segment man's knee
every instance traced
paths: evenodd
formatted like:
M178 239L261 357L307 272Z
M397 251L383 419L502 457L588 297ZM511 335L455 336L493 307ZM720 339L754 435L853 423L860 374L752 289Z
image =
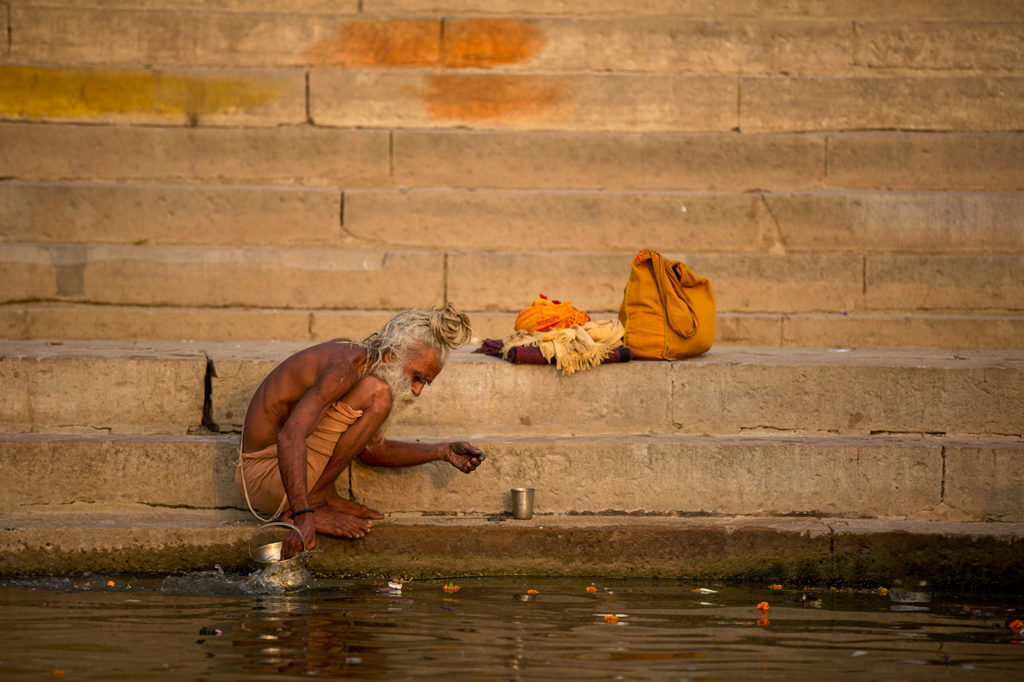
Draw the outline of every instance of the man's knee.
M364 414L387 415L390 411L392 404L392 397L390 388L385 380L373 375L369 375L362 378L358 383L356 389L362 393L366 401L367 407L363 409Z

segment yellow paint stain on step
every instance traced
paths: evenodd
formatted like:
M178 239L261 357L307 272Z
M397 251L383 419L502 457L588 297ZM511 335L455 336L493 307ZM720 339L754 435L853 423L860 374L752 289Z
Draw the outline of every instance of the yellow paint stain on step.
M342 22L335 35L318 41L306 51L305 58L314 64L362 67L421 67L484 68L524 62L536 55L546 43L541 29L534 24L521 20L505 19L461 19L442 22L436 19L350 19Z
M502 119L507 121L520 119L552 118L555 114L552 109L571 109L572 103L567 95L567 79L559 77L511 76L485 74L475 75L451 74L436 74L428 77L428 89L421 94L425 108L435 118L471 121Z
M207 116L229 114L247 110L266 104L280 93L279 87L266 83L244 78L214 75L172 74L142 70L77 69L30 66L0 66L0 117L24 119L83 119L113 115L140 115L158 118L180 118L194 125Z

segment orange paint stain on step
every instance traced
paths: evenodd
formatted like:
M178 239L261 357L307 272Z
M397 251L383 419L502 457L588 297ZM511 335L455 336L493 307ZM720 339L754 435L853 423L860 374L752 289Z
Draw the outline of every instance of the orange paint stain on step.
M534 24L522 20L502 19L462 19L447 21L444 28L444 66L452 68L482 68L526 62L540 52L547 43L540 28Z
M542 31L535 25L525 21L508 19L466 19L443 21L436 19L350 19L341 23L335 35L318 41L306 51L305 58L312 64L363 67L420 67L483 68L523 62L537 54L546 44Z
M567 95L568 79L558 77L441 74L428 76L428 90L422 93L424 107L434 118L473 121L500 119L508 120L538 118L552 118L558 108L571 108L572 104Z
M327 65L370 66L432 66L440 63L441 49L441 21L436 19L351 19L341 23L335 35L319 41L306 51L305 56L311 63Z

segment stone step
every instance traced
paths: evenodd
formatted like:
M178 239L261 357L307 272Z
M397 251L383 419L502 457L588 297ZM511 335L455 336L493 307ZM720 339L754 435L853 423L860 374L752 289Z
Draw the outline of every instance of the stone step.
M64 68L29 65L0 65L0 82L8 83L0 95L0 115L11 120L97 123L282 126L307 123L346 128L447 129L616 132L769 133L880 130L970 132L1018 132L1024 123L1019 104L1024 96L1024 76L873 76L833 77L715 76L663 73L504 73L422 70L367 70L315 69L308 74L293 70L247 72ZM955 110L942 105L950 100L959 102Z
M0 303L60 302L126 306L319 308L350 310L397 309L433 305L447 298L469 311L519 312L540 292L588 310L618 310L636 249L618 252L570 251L451 251L201 246L7 243L0 254ZM681 261L712 282L718 311L738 313L926 313L1019 316L1024 298L1024 254L803 253L665 253L665 257Z
M734 434L781 431L814 434L919 433L1019 438L1024 432L1024 399L1018 391L1024 369L1024 359L1019 351L868 350L734 347L718 346L705 355L673 363L636 361L563 376L549 366L517 366L465 350L454 353L435 386L404 412L394 429L396 436L428 437L513 435ZM9 341L0 343L0 366L6 387L0 409L0 429L7 433L42 432L183 434L206 424L220 431L238 431L254 389L276 364L305 345L297 343L65 342Z
M953 0L909 0L896 4L879 0L801 0L784 2L757 0L719 0L712 5L698 0L645 0L641 3L630 0L562 0L540 3L530 0L223 0L217 3L217 11L298 13L306 12L355 14L360 11L372 15L428 15L432 14L485 16L496 14L519 16L598 16L631 17L675 15L698 18L752 18L837 19L988 20L1024 20L1024 9L1015 3L1004 0L976 0L969 5ZM204 0L89 0L90 7L150 9L209 9L209 3ZM73 0L17 0L20 6L75 7Z
M809 516L1024 523L1024 442L1019 439L953 439L936 437L844 436L767 436L638 436L479 438L473 441L489 458L472 476L461 475L445 462L398 470L372 468L358 463L338 481L339 493L386 513L453 514L499 514L510 509L509 488L534 486L536 514L603 514ZM0 461L6 477L0 493L0 513L16 513L25 509L54 510L78 503L96 505L139 504L154 507L201 509L247 508L233 482L238 436L75 436L64 434L0 435Z
M182 344L141 347L134 344L52 342L0 342L0 382L5 387L0 396L0 433L64 432L84 434L107 433L136 434L184 434L202 424L208 358L203 352Z
M188 308L157 306L120 306L56 303L52 304L13 304L0 307L0 339L30 340L290 341L312 343L341 337L359 340L380 329L397 311L258 308ZM734 345L835 348L925 348L955 350L1024 350L1024 316L914 314L807 313L803 314L734 313L719 311L716 316L716 345ZM513 331L516 312L503 313L468 310L476 338L502 339ZM617 311L589 310L593 320L616 319Z
M617 16L533 17L534 9L521 13L528 16L476 17L445 16L432 7L429 15L398 17L377 14L371 7L357 15L342 5L329 12L213 10L179 7L172 11L126 7L16 5L11 8L9 23L9 58L26 62L86 65L147 64L158 66L251 67L341 66L351 68L476 68L539 72L621 72L836 75L870 72L874 69L1020 71L1019 38L1023 23L1008 10L995 20L922 21L927 14L872 22L872 16L838 17L692 17L676 8L655 17L629 12ZM103 40L111 24L135 39L116 43Z
M405 188L631 190L741 192L795 192L824 189L955 191L1022 191L1024 184L1019 161L1024 153L1024 135L991 133L666 134L641 134L490 131L417 131L351 130L306 126L271 128L141 127L19 123L0 123L0 176L12 180L47 182L141 183L231 185L295 185L339 188Z
M18 182L0 183L0 233L5 241L43 243L317 247L321 248L533 251L541 242L550 250L628 251L642 243L658 244L663 251L765 253L847 252L860 253L1024 253L1024 194L1004 192L880 192L876 191L732 192L669 192L512 190L346 190L290 187Z
M909 0L898 4L879 0L808 0L786 1L744 0L719 0L712 4L698 0L562 0L540 3L533 0L363 0L362 6L365 12L384 14L418 14L436 12L479 15L498 14L522 15L643 16L679 15L697 17L835 18L856 20L869 19L936 19L991 20L1024 19L1024 8L1004 0L977 0L968 6L953 0ZM100 0L105 3L132 4L163 2L167 0L134 0L130 3L119 0Z
M239 437L222 435L81 435L48 433L26 434L0 434L0 461L6 476L0 490L0 513L10 513L31 507L58 509L74 504L93 505L136 504L168 509L246 509L246 503L233 481Z
M307 564L315 576L379 578L449 578L462 575L535 575L686 578L708 580L745 580L796 587L836 585L876 588L891 585L896 577L915 576L937 589L997 590L1004 594L1024 587L1019 545L1024 537L1023 524L906 522L831 518L696 518L612 516L537 516L524 522L502 517L447 517L393 514L362 540L346 541L320 536ZM260 567L249 556L251 542L259 538L257 525L236 512L150 509L130 506L87 508L78 505L64 511L8 514L0 531L0 576L167 572L222 569L248 572Z

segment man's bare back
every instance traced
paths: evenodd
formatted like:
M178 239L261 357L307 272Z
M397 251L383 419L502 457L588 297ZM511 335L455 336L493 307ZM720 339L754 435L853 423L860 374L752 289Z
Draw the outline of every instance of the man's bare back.
M244 422L242 441L243 452L254 452L274 444L278 435L297 404L314 384L321 383L324 391L334 398L330 402L338 400L352 388L361 373L366 357L366 350L344 339L336 339L303 350L291 356L275 368L258 387L250 403Z

